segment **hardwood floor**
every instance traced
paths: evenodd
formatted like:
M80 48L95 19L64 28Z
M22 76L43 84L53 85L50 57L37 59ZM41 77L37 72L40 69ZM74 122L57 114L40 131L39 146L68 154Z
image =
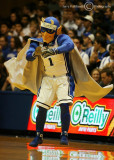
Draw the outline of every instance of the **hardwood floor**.
M114 158L114 145L98 144L90 143L86 143L71 141L69 139L69 144L68 146L60 145L59 139L45 139L44 137L44 142L43 144L38 146L39 147L32 148L34 147L29 147L29 143L31 142L33 138L23 137L4 136L0 136L0 160L77 160L81 159L86 160L113 160Z

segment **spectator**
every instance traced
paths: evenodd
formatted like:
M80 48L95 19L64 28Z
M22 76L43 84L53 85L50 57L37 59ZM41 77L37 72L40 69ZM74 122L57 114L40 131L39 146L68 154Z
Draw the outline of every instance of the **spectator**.
M65 9L64 8L62 15L62 19L61 23L62 25L67 22L68 18L68 11Z
M59 9L61 12L61 16L63 13L63 9L66 4L66 0L60 0L58 1Z
M30 3L29 3L25 5L24 5L22 10L24 15L27 15L31 18L29 19L36 18L36 4L32 2Z
M37 11L37 17L39 19L37 19L39 23L42 17L46 17L49 13L48 14L48 10L46 6L38 6Z
M73 41L74 43L77 47L79 51L83 61L86 66L90 65L89 64L89 58L87 54L83 51L82 50L83 39L80 37L77 37L73 38Z
M29 36L34 38L38 37L38 24L36 23L30 23L30 32Z
M92 25L93 27L93 17L89 15L87 15L81 19L84 21L84 25L85 29L84 33L86 34L90 33L89 34L91 33L92 35L94 32Z
M31 34L30 33L30 23L29 25L30 21L30 17L27 15L23 15L21 18L21 22L23 26L22 32L24 36L27 35Z
M93 29L94 27L95 32L99 31L100 30L105 30L104 22L104 12L101 10L97 10L97 12L95 12L93 16L94 22ZM105 31L105 32L106 32L107 31Z
M95 37L100 37L101 36L105 38L106 40L107 38L106 32L102 29L98 30L97 30L95 34Z
M84 7L80 7L81 6L84 6L84 1L76 1L74 2L76 6L77 4L79 7L77 8L76 9L79 15L80 15L84 16L88 14L88 13L87 9L86 11Z
M108 68L103 68L101 71L101 81L100 85L103 87L109 85L110 84L114 84L114 76L111 69L107 67ZM108 93L114 95L114 87L113 90L110 91L112 92Z
M22 24L20 21L16 21L18 22L15 22L15 29L13 33L13 36L18 36L21 42L23 41L23 38L24 34L22 32L23 29Z
M101 80L100 71L100 70L96 68L94 69L93 69L91 73L91 77L99 84Z
M77 36L81 37L83 34L85 30L85 28L81 17L79 16L75 18L77 19L75 21L78 27L77 30Z
M75 30L71 29L69 29L68 32L68 34L70 38L75 38L73 37L77 36L77 34Z
M96 37L95 40L94 46L94 50L90 58L90 62L93 66L94 64L94 68L99 67L102 59L105 57L109 56L109 53L106 49L106 39L104 37L98 36L100 37Z
M9 28L9 26L7 22L2 22L0 26L0 35L6 36L8 40L8 43L10 43L11 35Z
M9 52L8 40L6 36L2 35L1 37L0 35L0 42L1 50L1 54L3 57L4 61L8 60L7 59L7 55Z
M99 66L100 69L104 68L108 63L108 66L110 62L110 65L114 63L114 43L110 45L109 50L109 56L103 58L100 64L100 68Z
M83 48L88 55L90 57L92 53L93 49L93 43L95 38L93 34L88 33L84 33L83 40L83 44L84 48Z
M59 22L61 25L61 17L62 19L60 11L53 11L52 13L52 17L53 15Z
M68 30L73 29L73 30L77 30L78 26L76 24L74 19L74 15L72 11L68 11L68 21L67 22L63 24L66 29Z
M105 15L105 25L104 23L106 30L107 34L112 34L114 29L114 25L113 27L114 21L112 21L112 16L114 9L114 7L110 7L112 8L106 8L104 15Z
M16 21L20 20L19 19L19 16L15 13L17 12L12 11L10 14L9 18L9 22L10 26L11 27L15 26Z
M10 48L8 54L7 54L5 59L8 60L12 58L13 57L17 57L18 52L22 49L22 44L19 38L17 37L12 37L10 43ZM9 78L8 79L9 81Z

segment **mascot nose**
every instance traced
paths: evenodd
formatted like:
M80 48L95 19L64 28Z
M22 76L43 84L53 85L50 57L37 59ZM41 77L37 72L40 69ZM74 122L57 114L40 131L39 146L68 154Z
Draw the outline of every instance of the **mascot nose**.
M48 39L48 33L46 32L44 32L43 35L46 39L47 36Z

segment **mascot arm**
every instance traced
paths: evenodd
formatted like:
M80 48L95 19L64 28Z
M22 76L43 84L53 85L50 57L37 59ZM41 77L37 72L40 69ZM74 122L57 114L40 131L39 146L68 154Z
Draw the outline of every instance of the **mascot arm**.
M73 48L74 50L74 44L70 37L68 35L62 34L63 35L59 35L57 40L59 47L57 49L59 54L60 53L65 53L71 51Z
M30 46L26 53L26 59L29 61L33 61L34 60L36 56L35 55L35 51L38 46L38 42L34 41L33 40L30 44Z
M42 55L45 59L46 58L53 55L62 53L66 53L72 50L73 48L74 50L74 43L73 42L68 35L62 34L63 35L59 35L57 41L57 42L59 46L60 47L54 48L49 49L51 48L43 48L42 51Z

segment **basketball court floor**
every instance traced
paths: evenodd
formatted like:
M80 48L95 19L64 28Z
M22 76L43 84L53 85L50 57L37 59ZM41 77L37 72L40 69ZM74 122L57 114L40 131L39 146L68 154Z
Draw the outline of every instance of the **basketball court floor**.
M43 144L42 144L37 147L29 147L29 143L34 139L32 138L27 137L9 136L0 136L0 160L114 160L114 145L112 144L98 144L90 142L85 142L85 143L81 141L78 142L69 140L69 144L68 146L62 145L60 145L60 140L58 139L50 139L44 138L44 140Z

